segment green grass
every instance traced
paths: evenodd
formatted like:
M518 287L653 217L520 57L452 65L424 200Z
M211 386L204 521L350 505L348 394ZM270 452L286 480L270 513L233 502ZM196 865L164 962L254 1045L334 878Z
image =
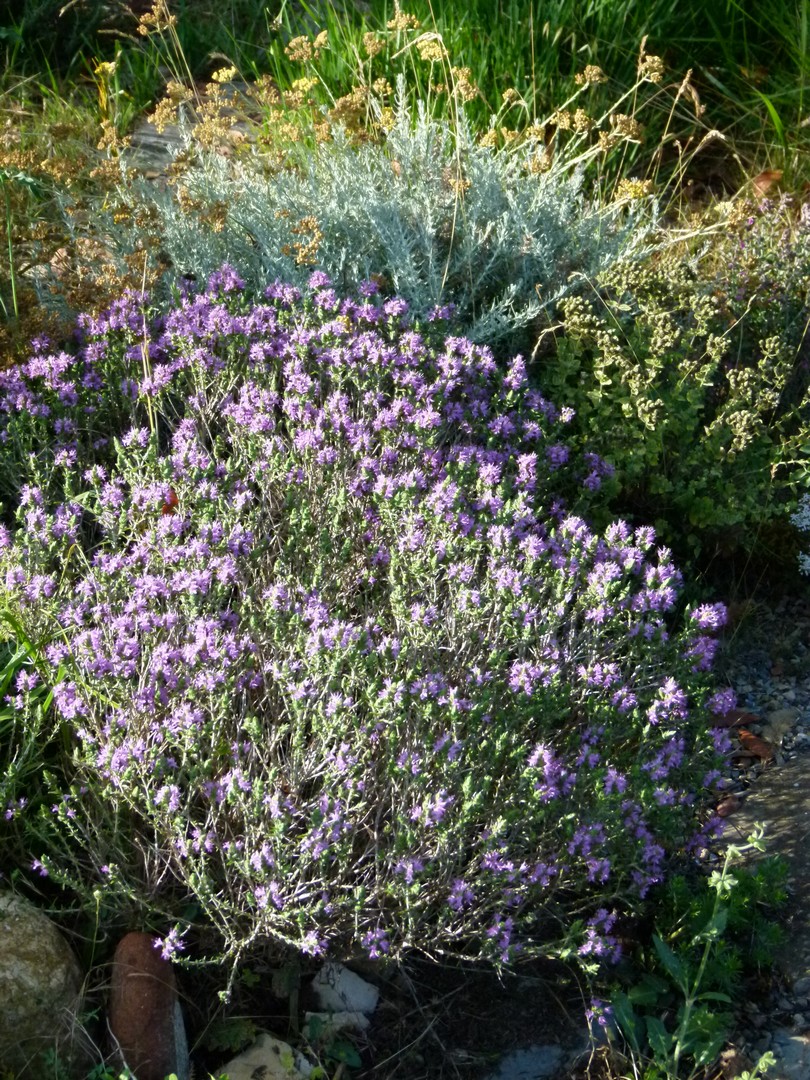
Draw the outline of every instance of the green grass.
M748 169L783 168L788 185L809 178L810 127L804 127L808 97L810 0L751 5L731 0L709 6L700 0L654 0L641 6L633 0L521 0L443 0L415 0L402 6L422 23L419 30L397 34L380 62L403 49L417 92L424 97L431 81L441 81L442 71L419 59L410 42L427 32L440 34L452 65L469 68L482 97L471 107L474 119L483 125L500 109L506 89L516 89L523 103L503 113L502 122L513 127L546 115L572 91L574 76L587 64L600 64L611 80L601 91L606 102L634 82L639 45L645 36L649 53L661 54L676 80L689 68L708 124L724 131ZM394 3L341 0L273 0L265 7L250 0L175 0L178 42L194 77L204 77L227 59L248 77L269 71L286 86L303 72L284 55L283 47L294 35L327 29L331 47L322 54L317 72L335 96L348 93L361 71L382 73L383 63L369 63L362 45L363 33L382 29L394 14ZM119 58L121 100L129 103L127 123L160 91L159 58L135 32L135 18L97 0L76 0L60 18L61 0L14 0L0 19L0 50L5 52L5 68L62 88L89 82L95 58ZM651 126L646 146L654 150L657 134Z

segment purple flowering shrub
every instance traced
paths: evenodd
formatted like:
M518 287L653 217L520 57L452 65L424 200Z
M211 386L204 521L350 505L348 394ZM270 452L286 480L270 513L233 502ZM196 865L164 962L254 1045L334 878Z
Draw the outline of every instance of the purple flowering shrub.
M266 290L266 303L248 305L235 272L223 267L203 293L183 296L166 314L147 319L141 298L129 295L101 318L82 320L83 337L74 353L50 356L43 342L27 367L0 375L0 449L14 520L0 530L0 573L5 599L33 641L51 633L43 652L58 713L72 731L75 783L54 806L54 817L75 832L91 806L126 814L150 850L146 887L155 902L173 883L192 895L232 956L258 938L335 957L395 955L411 948L503 962L576 950L585 960L618 954L613 922L665 874L668 857L698 843L715 822L705 811L719 756L709 717L731 704L712 690L709 671L723 608L702 607L675 628L680 576L651 530L615 523L599 536L557 496L597 490L606 468L595 454L569 455L564 436L567 417L529 386L521 358L500 371L487 348L441 334L440 318L420 332L408 322L403 301L377 300L369 282L358 300L340 300L319 273L306 295L279 283ZM83 863L112 879L124 872L105 851L82 851ZM68 877L66 863L36 852L40 871Z

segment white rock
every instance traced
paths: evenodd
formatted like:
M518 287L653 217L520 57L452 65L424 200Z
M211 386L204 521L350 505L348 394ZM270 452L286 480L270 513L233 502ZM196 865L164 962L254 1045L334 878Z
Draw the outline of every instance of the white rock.
M356 974L340 964L326 963L313 980L312 986L322 1010L338 1012L357 1012L368 1014L373 1012L379 1000L379 990Z
M305 1012L304 1034L311 1041L322 1041L343 1030L364 1031L371 1025L367 1016L363 1013L355 1011L336 1011L334 1012Z
M262 1032L252 1046L235 1057L217 1072L217 1078L227 1077L231 1080L255 1080L259 1077L263 1080L300 1080L309 1076L313 1067L287 1043L277 1039L267 1033Z
M16 894L0 892L0 1060L6 1069L13 1070L16 1077L42 1076L40 1054L54 1049L64 1061L87 1062L87 1044L77 1018L81 1002L82 974L76 958L55 924L32 904Z

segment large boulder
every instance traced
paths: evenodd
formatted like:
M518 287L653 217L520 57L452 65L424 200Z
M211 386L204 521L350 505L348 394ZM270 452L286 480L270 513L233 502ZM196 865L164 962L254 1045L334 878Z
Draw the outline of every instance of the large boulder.
M42 1076L42 1053L54 1049L64 1063L86 1056L84 1036L77 1018L81 1003L82 975L78 962L69 945L53 922L30 902L10 892L1 892L0 897L0 1068L12 1071L17 1079Z

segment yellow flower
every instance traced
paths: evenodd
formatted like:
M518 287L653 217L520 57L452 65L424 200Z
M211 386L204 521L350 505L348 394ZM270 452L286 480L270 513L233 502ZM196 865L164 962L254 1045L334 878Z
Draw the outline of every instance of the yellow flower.
M467 67L454 67L450 69L453 77L453 94L462 101L467 102L473 100L479 93L479 91L472 81L472 76L471 69Z
M217 70L212 73L211 78L215 83L224 84L231 82L238 74L236 67L230 67L224 67Z

